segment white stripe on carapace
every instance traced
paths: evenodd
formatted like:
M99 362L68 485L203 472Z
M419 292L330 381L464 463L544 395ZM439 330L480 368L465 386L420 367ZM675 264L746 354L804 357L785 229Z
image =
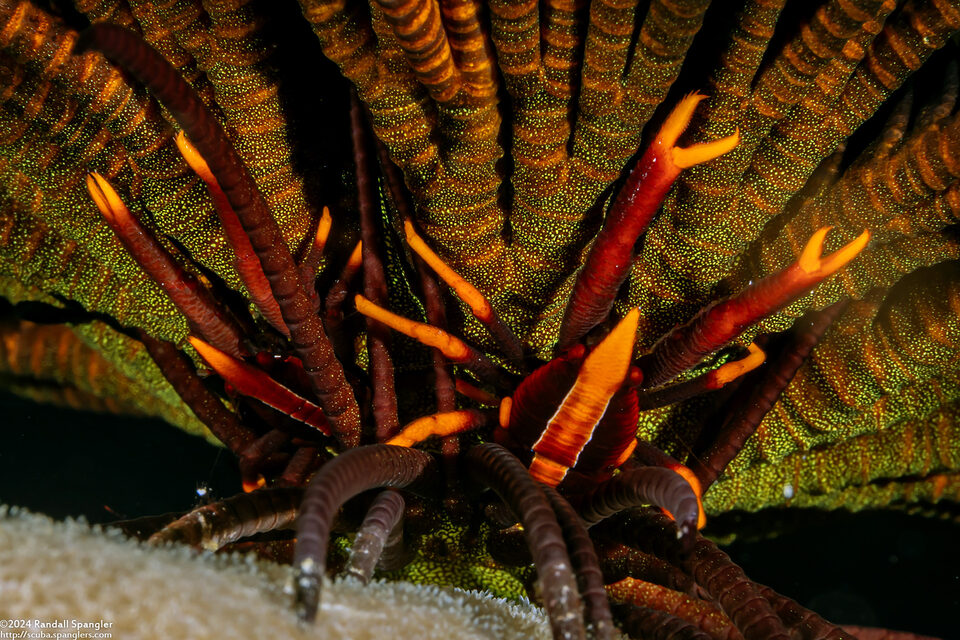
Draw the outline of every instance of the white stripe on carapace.
M592 438L597 425L602 418L612 397L620 388L627 374L632 357L633 346L639 318L639 309L632 309L590 353L581 364L576 379L532 449L538 456L568 469L574 467L581 453ZM530 471L539 481L556 486L565 475L566 471L558 477L556 470L542 478L537 476L535 467L531 466Z

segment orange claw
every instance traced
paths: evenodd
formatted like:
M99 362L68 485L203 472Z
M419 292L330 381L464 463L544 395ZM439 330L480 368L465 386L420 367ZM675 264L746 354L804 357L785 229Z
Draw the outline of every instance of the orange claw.
M421 442L432 436L449 436L475 429L483 425L486 421L482 412L473 409L439 413L422 417L413 421L404 427L399 434L388 440L385 444L409 447Z
M673 330L658 341L648 355L643 357L641 367L644 372L644 383L649 387L660 385L700 362L702 358L731 341L747 327L785 307L854 259L867 246L871 234L867 229L855 239L829 256L821 256L826 235L831 227L823 227L811 237L797 261L780 271L764 278L735 295L708 307L688 323Z
M219 184L204 159L181 131L175 138L177 146L185 160L194 172L205 182L219 216L224 233L234 252L234 264L255 305L270 324L289 339L290 333L283 320L279 305L274 297L259 260L254 251L249 238Z
M685 96L669 115L660 130L654 144L664 150L670 149L669 158L674 166L673 169L678 175L680 170L710 161L732 150L739 142L739 130L726 137L709 142L696 144L685 148L678 148L674 146L681 135L687 127L698 104L708 96L693 92Z
M241 394L254 398L283 413L318 430L326 436L331 436L330 428L321 408L271 378L263 371L227 354L197 338L190 336L188 340L201 356L206 363Z

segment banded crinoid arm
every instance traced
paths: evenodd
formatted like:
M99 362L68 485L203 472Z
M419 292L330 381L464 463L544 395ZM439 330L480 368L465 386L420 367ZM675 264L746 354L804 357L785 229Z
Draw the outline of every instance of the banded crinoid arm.
M958 395L956 376L949 364L957 359L958 318L956 264L922 270L893 290L881 307L858 302L831 328L750 440L722 479L706 496L707 508L713 510L738 502L753 510L767 504L838 504L848 498L851 505L868 506L873 500L880 506L915 492L918 500L931 500L950 483L943 480L956 468L953 458L956 437L949 428Z
M515 191L511 214L520 267L536 269L568 261L570 248L564 240L592 206L602 190L619 175L625 160L635 152L642 128L653 112L653 106L663 99L702 20L707 2L652 2L641 19L635 3L592 3L585 30L579 24L575 3L548 2L540 13L536 3L497 2L491 4L492 37L517 116L513 125L512 154L516 169L510 181ZM579 50L589 45L589 54L580 59ZM656 57L655 72L646 64Z
M153 544L181 543L212 552L230 543L257 533L292 528L304 490L298 487L280 487L259 490L251 493L244 493L195 509L167 525L149 537L148 541Z
M690 94L675 107L662 126L655 139L634 167L606 216L603 226L594 241L574 284L560 329L557 350L566 349L607 317L620 287L628 275L635 245L659 209L665 196L682 170L717 158L736 146L739 137L737 132L716 141L682 148L676 146L677 140L689 124L697 105L705 96Z
M743 637L733 623L716 605L659 585L630 577L627 577L605 587L612 601L667 614L686 622L696 629L700 629L706 637L736 640ZM639 631L640 626L637 614L632 610L628 610L622 618L630 631L644 638L650 633L650 629Z
M580 595L561 527L547 497L517 458L498 444L488 443L473 447L467 454L465 460L470 478L482 487L489 487L495 491L512 511L518 515L523 526L523 532L537 571L544 607L548 613L555 638L586 638Z
M250 239L291 336L291 342L338 437L347 446L359 444L359 409L309 297L303 289L289 250L267 205L246 167L233 148L221 125L202 103L197 95L160 54L145 45L131 32L115 27L98 25L91 28L77 44L79 49L95 48L145 82L177 119L207 163Z
M825 226L815 233L806 244L797 261L784 269L748 286L738 294L719 301L705 308L690 321L663 336L637 363L644 373L643 384L648 387L660 385L700 362L705 356L731 341L756 322L787 305L833 274L855 258L869 242L870 232L866 231L837 251L827 256L822 256L823 245L830 228Z
M370 445L349 450L325 464L311 480L304 495L297 519L297 542L293 564L297 573L295 580L295 600L298 616L307 622L315 620L320 598L320 585L325 573L326 558L331 528L338 509L350 498L368 489L382 487L405 487L434 497L440 492L435 461L431 455L411 448L386 445Z
M30 314L21 307L2 305L0 309L0 376L6 380L5 388L36 401L86 410L128 414L161 416L178 411L175 407L148 392L140 381L133 379L113 364L101 353L89 345L82 335L72 327L59 324L40 324L18 318L15 313ZM102 327L88 327L81 331L88 333L111 331ZM36 305L48 321L52 309ZM131 402L129 398L138 398L139 402ZM134 354L128 351L127 356L133 358Z
M960 117L949 114L957 100L948 93L941 104L930 106L932 122L916 122L916 131L900 143L894 139L889 142L892 148L869 148L857 163L820 195L810 200L788 221L776 238L755 245L734 279L739 282L769 272L773 264L792 254L802 237L828 219L843 233L849 235L866 225L874 232L874 242L843 276L817 289L811 302L816 308L843 295L859 298L873 288L889 288L903 276L916 268L960 257L955 235L949 229L960 219ZM776 330L798 313L795 308L789 307L760 324L763 330ZM905 123L891 130L904 134Z
M459 256L467 264L485 264L509 276L503 233L504 216L496 201L501 182L495 167L503 153L499 143L500 115L496 107L496 76L479 6L467 1L440 8L437 2L384 2L376 5L369 14L356 5L339 1L303 0L300 7L316 33L326 56L338 64L346 77L352 81L371 114L374 131L387 147L393 160L401 167L422 214L420 220L428 235L440 241L446 257ZM470 279L488 288L492 281L477 278L482 269L470 274Z
M85 170L96 169L153 214L155 224L178 238L196 260L221 273L232 285L239 285L236 275L221 251L223 244L210 217L213 209L203 192L203 185L189 172L172 143L169 127L155 103L132 90L117 71L104 61L68 56L78 34L30 2L6 2L2 7L5 28L2 46L9 69L20 80L10 87L8 115L18 120L22 135L4 139L8 157L35 157L40 161L17 163L43 193L44 206L35 214L94 253L102 262L124 274L132 287L142 276L103 234L106 229L95 219L96 208L80 203ZM185 333L182 322L160 317L153 320L138 320L130 323L148 327L157 337L180 340ZM156 291L148 295L154 307L163 308ZM128 313L139 309L133 304Z
M351 546L350 555L344 570L346 574L355 577L365 584L369 582L378 563L383 556L393 560L400 559L403 543L403 513L406 503L399 491L387 490L382 492L376 497L368 510Z
M837 46L842 53L813 76L797 73L798 86L779 81L770 85L772 95L785 97L798 91L803 94L793 107L769 110L776 123L762 138L744 142L744 152L752 148L750 162L737 168L732 177L720 173L725 161L694 171L680 179L685 190L667 204L663 218L651 228L640 262L634 268L629 304L639 304L647 317L655 322L648 335L655 337L670 327L655 320L671 318L679 301L686 308L708 299L712 288L726 276L734 260L772 217L778 214L825 157L875 111L945 40L959 25L956 3L907 3L902 13L889 14L892 3L857 3L857 7L841 2L826 3L819 12L833 31L860 23L842 42L812 24L802 36L825 51ZM744 16L741 27L751 33L749 56L742 51L726 57L717 78L729 78L732 72L740 78L733 84L739 87L727 101L758 100L760 84L751 88L756 72L737 65L760 63L756 48L767 48L777 11L772 8ZM751 108L739 111L733 120L729 106L717 108L728 115L712 134L726 133L737 123L745 133ZM768 74L776 68L791 69L790 44L768 64Z

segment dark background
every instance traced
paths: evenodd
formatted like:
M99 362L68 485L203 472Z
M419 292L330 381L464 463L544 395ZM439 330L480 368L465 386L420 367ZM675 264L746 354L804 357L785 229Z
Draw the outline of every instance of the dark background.
M0 502L24 507L59 518L81 515L95 523L191 508L200 501L196 489L205 488L221 499L238 491L240 478L230 454L158 421L68 411L29 402L0 392L0 415L4 436L0 457ZM960 638L955 617L960 606L960 527L956 523L893 512L837 513L799 512L776 516L777 527L789 530L773 539L753 541L742 539L725 548L750 577L808 606L833 622L893 628L947 638ZM707 530L761 530L772 527L771 518L732 515L714 519Z

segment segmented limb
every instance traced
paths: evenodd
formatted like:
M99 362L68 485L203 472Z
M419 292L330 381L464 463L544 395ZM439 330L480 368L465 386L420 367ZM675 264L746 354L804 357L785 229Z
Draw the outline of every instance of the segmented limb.
M689 322L668 333L655 344L649 354L641 358L638 364L644 375L643 385L648 388L660 385L700 362L703 358L731 341L746 328L795 300L855 258L870 240L870 231L864 231L860 236L829 256L821 256L824 242L830 227L823 227L811 237L798 260L786 268L755 283L736 295L711 305L703 310Z
M695 592L696 585L690 576L668 562L656 556L618 543L604 541L595 544L605 584L610 584L629 577L660 585L690 595Z
M85 31L77 41L77 53L95 49L146 85L151 92L172 114L205 160L250 239L291 335L291 342L303 365L338 438L345 447L357 446L360 436L359 408L308 295L304 291L287 244L254 180L234 149L222 127L193 89L164 58L134 33L115 25L97 24Z
M710 603L659 585L627 577L617 582L606 586L607 592L614 601L657 610L681 619L710 635L715 640L741 640L742 636L727 616L717 607Z
M274 380L261 370L229 355L194 337L190 337L189 341L208 365L240 393L254 398L319 431L324 435L331 436L331 431L325 415L320 407L303 398Z
M358 241L349 255L336 281L328 292L324 300L324 317L328 324L332 321L340 322L343 315L343 306L351 290L354 286L354 281L361 272L362 262L362 241Z
M191 168L205 183L219 217L224 233L232 249L234 265L252 300L266 320L286 337L290 337L289 331L284 323L279 306L271 291L270 286L248 237L219 184L201 155L181 131L175 138L177 146L185 160Z
M841 301L821 311L809 312L795 323L796 333L787 350L757 374L756 385L746 399L728 417L714 441L706 451L690 462L690 469L698 478L703 491L707 490L739 452L748 438L752 435L828 328L846 307L847 301Z
M584 358L582 345L570 350L566 355L552 361L526 378L517 389L508 411L503 409L501 427L509 432L511 437L535 453L529 472L537 480L551 486L559 486L593 438L612 401L629 374L632 349L640 313L634 309L626 315L608 335ZM614 457L614 467L622 464L634 442L635 422L627 437L619 439L617 450L608 453L607 458ZM575 378L568 383L569 376L574 370Z
M667 516L648 509L627 512L605 523L604 534L630 546L654 553L686 571L706 593L718 603L747 640L786 640L790 637L783 624L759 590L758 586L746 577L742 570L711 542L694 533L695 540L692 549L685 551L677 545L672 522Z
M402 544L403 533L402 520L405 502L401 494L393 490L387 490L380 493L371 505L354 539L345 569L345 573L358 579L365 584L369 582L385 548Z
M357 311L366 316L377 320L393 329L410 337L427 346L439 349L447 359L454 363L461 364L491 383L501 383L501 377L495 364L484 355L458 338L436 327L402 317L383 308L360 295L356 295L354 299Z
M299 266L304 282L312 284L318 274L326 245L332 226L332 217L328 207L324 206L312 241L306 249ZM315 288L311 287L311 294L316 295Z
M675 520L677 531L676 537L681 540L684 547L689 548L693 544L700 514L697 496L687 479L675 471L662 467L645 467L639 466L624 471L598 486L595 490L577 500L577 507L583 521L590 526L623 510L642 505L655 505L667 510Z
M292 486L299 487L304 485L308 479L324 460L320 455L320 451L317 447L309 446L301 446L295 452L280 476L275 483L279 486Z
M404 230L408 245L412 251L418 255L468 306L473 314L490 332L503 352L513 364L522 368L523 364L523 348L519 340L510 328L501 320L493 307L482 293L442 261L416 232L411 219L404 219Z
M417 272L427 321L430 325L446 330L447 326L446 311L438 283L420 256L413 255L412 260ZM401 220L411 220L413 208L400 171L390 159L385 146L380 140L376 139L378 157L390 198ZM437 414L456 410L455 384L451 367L439 349L431 348L435 379L434 386ZM444 437L441 447L441 451L445 461L445 470L449 481L455 478L455 459L460 450L459 441L455 436Z
M614 605L612 608L621 622L621 629L633 638L642 638L646 640L715 640L710 635L688 622L670 614L656 609L631 605Z
M238 455L256 439L254 432L242 424L236 415L227 409L222 403L203 383L197 375L190 360L171 343L155 339L140 330L138 336L163 375L181 398L207 427L226 447Z
M290 440L289 434L279 429L272 429L252 442L239 453L239 465L243 479L243 489L247 492L251 492L266 485L266 480L263 474L269 469L276 467L278 462L287 463L286 454L280 453L280 449Z
M151 536L148 541L153 544L168 543L181 543L208 550L214 551L227 544L258 533L292 527L304 492L301 488L281 487L263 489L238 495L194 510L178 519Z
M567 349L608 316L617 293L629 272L636 242L659 209L667 193L682 170L718 157L734 148L739 140L738 132L720 140L679 149L674 145L687 126L698 103L706 97L695 93L687 96L676 106L661 128L654 143L650 145L630 174L608 213L583 266L577 276L560 330L557 350Z
M409 447L421 442L432 436L449 436L477 429L493 421L489 413L481 410L469 409L429 415L417 419L405 426L401 432L389 440L387 444Z
M803 640L847 640L852 636L850 632L828 622L814 612L803 607L793 600L777 593L771 588L764 586L760 586L759 591L768 601L786 625L800 634ZM862 636L854 634L861 640L867 640Z
M594 546L580 518L569 502L565 499L552 487L544 486L543 490L553 509L560 524L578 582L581 596L584 602L584 611L589 637L601 640L613 637L615 629L608 599Z
M500 445L490 443L474 446L466 455L464 462L470 477L494 490L519 517L523 525L525 538L534 560L545 609L549 617L554 638L585 638L581 601L561 528L547 498L519 460Z
M383 263L380 258L379 226L376 221L375 210L377 206L376 181L368 152L369 143L361 106L355 93L351 92L350 120L360 220L363 271L363 291L366 298L381 306L388 303L387 278ZM374 318L366 317L367 349L370 360L370 377L376 442L385 442L399 431L393 361L389 352L390 336L389 328Z
M186 317L191 329L222 350L236 357L242 357L241 330L236 321L223 312L208 290L178 264L152 233L135 218L109 183L97 173L89 173L86 180L87 190L105 220L137 263L165 292L177 308Z
M378 444L348 450L322 466L306 489L297 520L297 542L294 560L295 577L295 605L298 617L309 623L315 619L320 597L320 584L325 572L327 551L332 524L338 510L348 499L364 491L379 487L408 487L412 490L435 496L440 488L434 459L429 454L410 448Z

